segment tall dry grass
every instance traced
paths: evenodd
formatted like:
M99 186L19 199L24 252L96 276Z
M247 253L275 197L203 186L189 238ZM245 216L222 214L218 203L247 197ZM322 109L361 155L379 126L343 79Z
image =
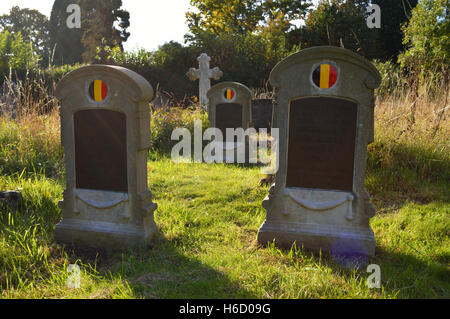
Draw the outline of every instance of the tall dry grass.
M377 99L375 111L375 142L368 147L368 169L366 181L366 186L371 194L378 199L376 205L379 210L390 209L389 207L396 207L407 201L426 203L434 201L443 201L448 202L450 198L450 142L449 91L448 86L442 86L438 93L431 94L425 89L418 90L413 87L407 89L403 88L401 93L394 91L387 95L380 95Z
M1 91L2 95L0 99L0 115L5 114L20 120L23 117L29 118L33 116L51 113L57 108L58 102L54 96L54 92L56 87L56 81L39 70L37 71L27 71L22 80L16 75L14 81L11 73L4 79Z
M378 93L375 111L375 127L376 135L375 142L368 147L368 189L373 193L386 194L394 189L392 197L413 193L416 198L423 200L435 199L434 190L425 191L421 185L437 181L441 183L450 180L450 144L449 87L444 85L438 90L424 87L419 90L402 86ZM59 175L63 172L62 161L63 154L60 144L60 129L59 114L57 109L58 101L50 94L55 87L47 88L44 79L30 78L13 86L9 79L4 83L12 89L11 98L18 107L14 118L3 112L0 118L0 174L12 174L23 170L30 171L43 170L47 176ZM151 121L153 152L168 153L176 141L171 141L172 130L183 126L193 133L193 122L201 119L204 125L208 125L207 115L194 102L190 102L193 107L185 108L186 101L173 101L160 108L152 108ZM262 97L264 90L254 92L256 97ZM448 194L442 193L436 198L444 198ZM428 94L432 91L438 93ZM0 104L1 110L4 105Z
M48 176L61 175L63 170L62 163L62 150L60 146L60 130L58 106L58 102L52 93L56 85L55 81L46 79L44 75L39 72L28 72L23 80L13 81L11 75L3 81L3 95L0 101L0 174L31 173L42 173Z
M429 95L427 90L423 90L418 95L413 88L399 95L395 93L387 96L378 97L375 110L375 123L377 140L385 142L391 147L402 144L411 148L428 150L435 160L439 160L449 159L450 149L450 118L448 115L450 107L449 86L448 84L437 94ZM386 165L390 166L389 148L384 157Z

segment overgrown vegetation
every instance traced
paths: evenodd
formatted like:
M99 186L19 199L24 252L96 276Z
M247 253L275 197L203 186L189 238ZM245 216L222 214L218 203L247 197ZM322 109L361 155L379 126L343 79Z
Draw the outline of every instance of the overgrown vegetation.
M367 272L362 268L347 269L329 256L311 253L294 246L289 250L282 250L273 245L261 246L256 243L257 230L266 216L261 204L269 189L258 185L262 174L258 167L217 164L175 164L168 158L175 141L170 140L174 128L187 127L192 134L194 120L202 120L205 129L208 125L207 117L189 97L196 87L184 75L199 53L205 50L226 73L225 80L239 81L253 87L258 96L272 96L265 82L272 65L302 46L342 43L363 54L368 54L355 27L362 25L364 0L328 0L310 11L306 26L292 29L288 22L306 13L306 7L291 8L289 4L307 4L309 1L262 1L263 7L251 7L258 1L233 1L200 0L192 2L200 9L200 16L190 15L191 35L188 46L170 42L153 51L124 52L109 39L101 39L92 33L84 39L90 43L90 56L95 42L100 60L125 66L143 75L163 91L168 91L173 99L160 108L151 105L152 150L149 155L149 185L159 206L154 216L161 232L152 247L114 254L95 250L58 245L53 238L54 225L62 218L58 204L64 189L63 153L60 143L58 104L53 95L55 84L62 76L80 65L42 66L41 51L29 44L30 33L14 33L14 18L27 14L39 18L36 22L45 23L37 12L15 10L10 15L0 17L0 71L4 74L3 100L0 106L0 190L21 190L24 199L16 203L0 199L0 298L406 298L450 298L450 292L450 199L450 137L448 56L448 13L443 0L401 1L411 6L401 7L397 1L379 0L373 2L390 7L392 25L382 30L391 30L389 40L384 42L376 63L384 81L377 91L375 115L375 142L369 145L366 186L378 213L370 222L376 237L376 256L369 261L381 266L382 289L370 289L366 286ZM75 263L81 267L81 288L67 288L68 266ZM48 62L64 63L65 58L81 61L82 50L69 50L53 60L48 56ZM220 15L214 22L207 13L217 5L234 16ZM57 0L54 7L53 29L61 20L57 18L67 1ZM400 21L409 21L403 28L405 35L403 43L399 43ZM93 5L95 0L78 2ZM78 39L80 46L83 34L77 34ZM120 1L112 1L118 9ZM399 14L403 9L407 19Z
M168 107L152 112L152 135L154 148L150 155L149 187L155 195L159 208L154 216L161 233L152 248L118 254L107 254L101 251L61 246L53 241L53 228L62 215L56 203L62 198L64 175L59 137L58 112L39 116L29 112L20 119L0 118L0 189L21 189L25 200L18 206L2 206L0 220L0 278L1 296L5 298L78 298L368 298L446 298L450 296L449 250L450 178L449 137L450 119L442 113L444 95L434 100L422 96L412 114L411 95L405 94L402 98L387 96L377 101L376 114L376 140L369 148L366 186L377 209L377 214L371 222L377 240L376 255L370 262L380 265L382 273L382 289L370 289L365 285L368 274L364 268L346 269L327 255L315 255L297 248L282 250L272 245L264 247L256 243L256 233L266 214L260 203L269 189L258 186L261 175L258 167L236 167L231 165L175 164L167 157L171 131L176 125L192 129L194 119L204 118L204 114L194 109ZM78 263L82 271L81 289L67 289L68 264Z

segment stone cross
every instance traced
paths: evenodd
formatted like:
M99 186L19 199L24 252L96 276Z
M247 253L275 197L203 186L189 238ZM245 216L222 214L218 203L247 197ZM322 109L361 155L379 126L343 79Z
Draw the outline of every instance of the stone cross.
M223 76L223 72L217 67L210 69L210 63L211 59L206 53L202 53L197 59L199 63L199 69L191 68L189 70L186 74L191 81L199 80L199 98L200 106L206 109L208 104L207 92L211 87L210 79L219 80Z

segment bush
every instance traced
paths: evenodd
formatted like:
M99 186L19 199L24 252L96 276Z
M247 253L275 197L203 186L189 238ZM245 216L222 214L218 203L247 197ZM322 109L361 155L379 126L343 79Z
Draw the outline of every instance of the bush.
M286 40L284 36L274 36L269 33L255 34L251 33L243 34L225 34L218 36L204 31L203 33L198 35L192 46L197 47L199 52L206 52L212 59L214 66L217 66L225 73L221 81L233 81L242 83L251 88L257 88L264 87L268 80L271 71L275 65L291 53L286 48Z
M24 41L20 32L13 35L8 31L4 31L0 33L0 75L3 77L11 71L26 70L38 68L39 56L35 55L31 44Z
M207 53L211 58L211 67L219 67L225 75L219 81L230 81L239 82L249 87L254 88L264 87L267 83L270 72L276 64L291 53L286 48L286 40L283 35L276 37L269 33L236 35L224 34L219 36L204 32L197 37L189 46L184 46L179 43L172 41L161 46L155 51L149 52L142 49L132 52L124 52L118 47L113 48L107 47L103 48L109 55L109 63L120 65L136 72L148 80L154 88L159 87L162 91L167 92L175 98L179 100L198 95L198 81L190 81L186 75L187 71L192 67L198 67L197 57L202 53Z
M169 108L161 108L152 112L151 117L151 128L152 148L152 152L163 154L170 155L172 148L180 141L172 141L171 136L173 131L178 128L186 128L190 131L192 139L194 136L194 121L198 120L202 120L202 129L204 130L209 127L208 117L206 112L198 108L192 107L189 108L175 107Z
M383 98L394 95L394 96L399 97L403 95L408 86L408 84L403 74L400 66L390 61L384 62L378 61L380 60L375 60L374 63L379 71L382 79L381 85L377 90L377 97Z
M448 10L448 0L420 0L418 5L412 11L412 16L409 23L404 28L404 44L409 46L408 50L399 56L399 60L403 67L407 69L410 75L417 84L422 86L426 83L433 92L437 92L450 81L449 75L450 53L450 16Z
M131 70L139 74L149 81L153 88L160 88L162 91L167 92L175 98L181 100L198 94L198 82L190 81L186 75L189 68L194 67L197 61L196 58L200 53L192 48L184 46L176 42L172 41L161 46L158 50L151 52L141 49L131 52L124 52L118 47L112 48L106 47L104 48L109 54L110 63L122 66Z

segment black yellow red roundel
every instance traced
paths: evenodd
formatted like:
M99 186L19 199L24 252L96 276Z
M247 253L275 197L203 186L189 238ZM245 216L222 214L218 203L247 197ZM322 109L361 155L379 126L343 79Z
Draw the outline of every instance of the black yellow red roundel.
M338 75L336 69L332 66L329 64L320 64L314 71L312 77L313 77L313 81L316 85L322 89L327 89L332 87L336 83Z
M91 98L92 99L96 102L100 102L106 99L108 93L108 89L106 85L103 81L99 80L95 80L90 84L89 89L89 94Z
M235 91L232 89L226 89L224 92L224 96L226 100L232 100L235 96Z

